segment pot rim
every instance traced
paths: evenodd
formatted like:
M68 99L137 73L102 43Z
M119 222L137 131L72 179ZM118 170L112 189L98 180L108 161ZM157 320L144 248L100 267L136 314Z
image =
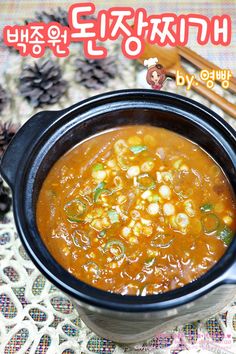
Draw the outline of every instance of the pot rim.
M42 251L50 258L50 264L54 264L54 270L57 269L57 274L53 273L48 267L47 262L43 262L40 254L36 254L28 239L27 232L27 225L23 225L23 215L22 210L19 210L19 198L22 198L22 180L20 177L16 182L13 191L13 209L17 230L23 244L37 268L57 287L77 300L93 306L116 311L125 312L145 312L169 309L188 303L206 294L218 286L227 283L224 274L230 268L234 261L233 257L236 251L236 237L220 260L208 271L196 280L188 284L183 287L160 294L142 296L122 295L101 290L85 283L74 277L57 263L47 250L44 244L40 246ZM221 118L217 114L206 107L188 98L173 93L148 90L123 90L110 92L95 96L72 106L65 110L57 112L58 114L56 122L58 123L73 112L81 108L89 110L92 103L98 104L109 99L116 99L121 97L126 100L138 95L142 96L144 100L152 97L167 98L174 99L175 103L180 102L204 112L215 121L217 121L228 135L236 141L236 135L233 129ZM39 231L36 235L41 242ZM41 116L51 112L41 112ZM18 139L16 134L12 144ZM44 128L43 135L48 128ZM234 161L234 168L236 165L236 161ZM27 161L25 161L25 167L27 165ZM26 178L23 174L21 178ZM60 274L60 279L56 276Z

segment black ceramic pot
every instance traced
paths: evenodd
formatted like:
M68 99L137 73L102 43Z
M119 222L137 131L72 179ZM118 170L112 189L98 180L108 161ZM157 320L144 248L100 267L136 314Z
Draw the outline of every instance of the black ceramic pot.
M13 206L16 226L22 242L30 257L37 267L52 283L70 296L76 304L81 317L88 326L99 335L119 342L128 343L137 342L152 337L158 332L212 315L223 308L234 296L236 285L236 238L232 243L225 254L214 267L197 280L181 288L160 295L136 296L124 296L110 293L97 289L78 280L61 267L49 253L38 232L35 219L35 210L38 194L43 181L55 161L69 149L80 141L96 133L118 126L136 124L147 124L166 128L181 134L200 145L214 158L223 169L229 180L235 193L236 190L236 135L232 128L216 114L197 102L171 93L146 90L125 90L105 94L88 99L62 111L47 111L36 114L18 132L9 146L1 162L1 173L13 191Z

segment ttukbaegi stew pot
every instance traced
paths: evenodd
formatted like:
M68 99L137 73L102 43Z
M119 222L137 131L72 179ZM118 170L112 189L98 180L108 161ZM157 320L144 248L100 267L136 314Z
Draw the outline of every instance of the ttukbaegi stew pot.
M174 94L149 90L126 90L103 94L90 98L62 111L47 111L38 113L23 126L12 140L1 162L1 174L13 191L13 207L16 226L22 242L31 259L39 270L57 287L70 296L76 305L83 321L97 334L118 342L129 343L138 342L149 338L160 332L191 321L208 317L219 311L233 299L236 288L236 237L232 242L224 256L206 273L195 281L181 288L157 295L137 296L124 296L97 289L77 279L58 264L50 254L40 237L36 224L35 212L37 199L42 183L53 164L60 156L79 142L96 133L118 126L136 124L147 124L167 128L184 136L195 142L208 152L223 169L230 182L235 194L236 190L236 135L233 129L215 113L202 105L185 97Z

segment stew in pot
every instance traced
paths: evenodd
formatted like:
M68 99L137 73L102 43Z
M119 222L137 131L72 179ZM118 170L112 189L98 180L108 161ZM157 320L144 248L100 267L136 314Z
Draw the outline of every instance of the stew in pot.
M198 278L214 265L225 252L233 237L236 227L234 196L229 183L222 170L210 156L196 144L171 131L156 127L136 125L117 128L92 137L80 143L59 159L51 169L42 186L37 203L37 221L39 232L48 249L58 263L79 279L100 289L125 295L137 295L156 294L180 287Z

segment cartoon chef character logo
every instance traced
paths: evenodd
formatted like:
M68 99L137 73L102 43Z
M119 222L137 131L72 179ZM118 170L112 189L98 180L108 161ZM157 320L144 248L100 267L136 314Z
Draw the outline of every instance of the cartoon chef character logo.
M147 69L146 79L147 83L155 90L159 90L162 88L164 83L166 79L166 72L162 65L160 64L158 64L158 59L156 58L151 58L147 60L144 60L144 65L147 66L148 70Z

